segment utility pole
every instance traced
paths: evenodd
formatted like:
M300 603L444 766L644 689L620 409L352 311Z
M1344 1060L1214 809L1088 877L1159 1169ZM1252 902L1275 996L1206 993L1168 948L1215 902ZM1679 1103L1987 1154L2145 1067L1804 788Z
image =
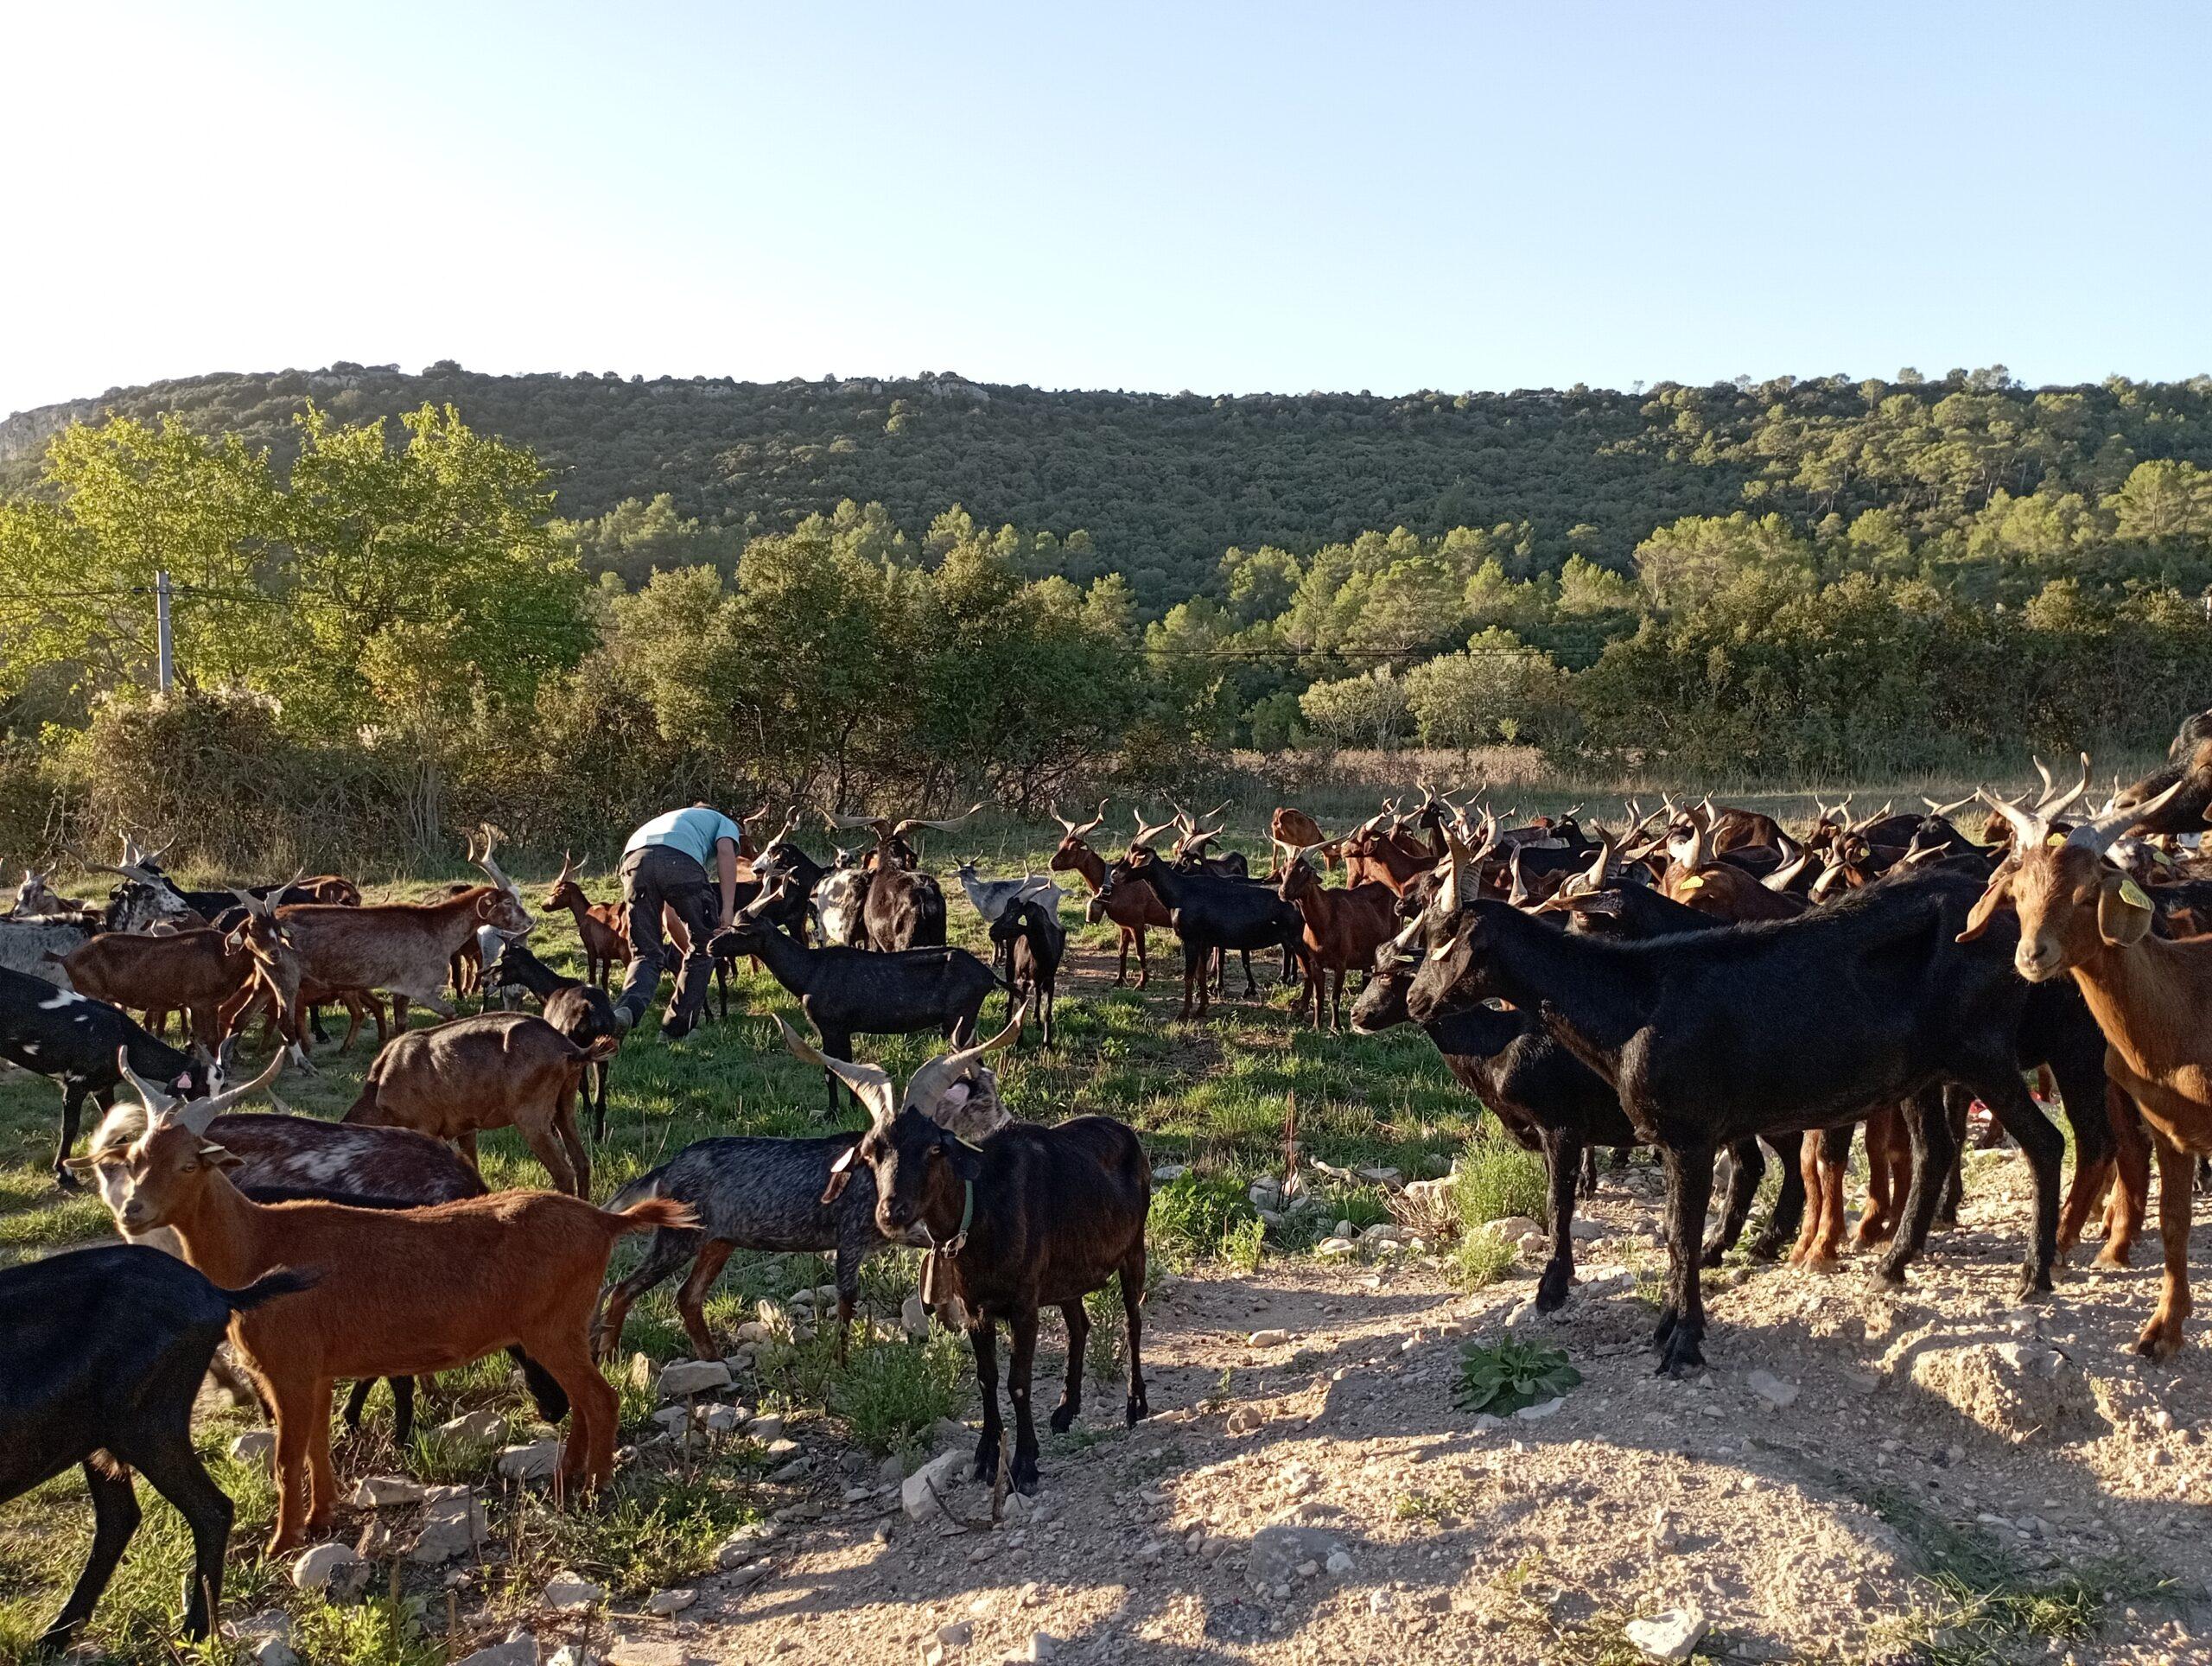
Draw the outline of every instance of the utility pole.
M171 615L172 588L169 575L166 569L157 570L156 588L157 638L157 672L159 690L165 695L172 690L175 668Z

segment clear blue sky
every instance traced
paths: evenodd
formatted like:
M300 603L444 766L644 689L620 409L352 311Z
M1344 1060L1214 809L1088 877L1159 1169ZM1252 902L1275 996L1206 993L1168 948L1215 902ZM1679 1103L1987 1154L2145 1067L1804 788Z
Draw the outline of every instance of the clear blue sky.
M1172 391L1487 388L2004 365L2031 382L2212 371L2212 7L1986 4L1049 5L385 4L20 5L0 14L0 137L12 166L0 289L0 412L166 376L354 361L770 378L954 370L984 380Z

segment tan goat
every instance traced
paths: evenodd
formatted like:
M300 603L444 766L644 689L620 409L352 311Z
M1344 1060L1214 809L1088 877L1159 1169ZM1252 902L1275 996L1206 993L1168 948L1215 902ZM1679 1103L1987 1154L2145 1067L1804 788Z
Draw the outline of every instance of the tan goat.
M535 1014L493 1012L454 1020L396 1037L378 1052L358 1098L341 1120L350 1124L411 1129L454 1143L476 1165L478 1132L513 1126L544 1165L558 1190L581 1198L590 1189L590 1160L574 1121L574 1102L586 1065L613 1055L620 1040L607 1035L582 1048Z
M1976 937L2008 899L2020 919L2015 967L2031 982L2071 972L2106 1038L2107 1078L2140 1109L2158 1156L2164 1276L2158 1306L2138 1338L2138 1351L2159 1358L2176 1351L2191 1304L2187 1263L2196 1153L2212 1151L2212 939L2171 941L2152 936L2153 904L2134 881L2104 860L2107 851L2130 828L2156 813L2185 784L2178 781L2157 798L2079 823L2066 834L2054 832L2046 816L1992 799L2012 835L2012 852L1993 874L1961 938Z
M508 1346L519 1346L558 1382L571 1406L559 1473L568 1484L592 1489L610 1478L619 1415L618 1400L592 1361L587 1330L613 1243L628 1232L691 1224L690 1211L672 1200L652 1199L617 1215L550 1192L512 1192L413 1210L386 1211L304 1201L260 1206L245 1199L222 1171L238 1160L205 1136L218 1101L178 1102L132 1076L149 1115L147 1132L128 1146L77 1160L81 1171L99 1170L100 1186L122 1230L135 1236L167 1227L178 1237L185 1260L217 1281L241 1285L283 1267L317 1275L315 1287L232 1319L230 1338L274 1411L278 1509L269 1552L284 1552L328 1527L338 1497L329 1453L331 1401L335 1379L417 1376L450 1370ZM265 1084L281 1064L282 1055L253 1086Z

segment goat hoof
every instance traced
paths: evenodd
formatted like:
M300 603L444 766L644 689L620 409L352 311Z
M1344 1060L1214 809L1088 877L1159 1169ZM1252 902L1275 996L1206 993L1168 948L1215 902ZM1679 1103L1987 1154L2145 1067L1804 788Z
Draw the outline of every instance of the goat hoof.
M1013 1465L1012 1490L1026 1497L1034 1497L1039 1490L1040 1483L1038 1464L1034 1458L1017 1455Z
M1050 1427L1054 1434L1065 1434L1073 1424L1077 1415L1078 1408L1064 1402L1052 1413L1049 1421Z
M1143 1397L1133 1396L1128 1398L1126 1407L1126 1421L1128 1426L1131 1427L1149 1415L1148 1402Z
M1564 1305L1572 1280L1572 1274L1563 1274L1555 1279L1548 1272L1540 1281L1535 1300L1536 1311L1541 1313L1548 1313L1556 1311Z
M1662 1354L1657 1374L1681 1376L1703 1368L1705 1364L1698 1340L1687 1329L1678 1331L1669 1346Z
M987 1438L987 1443L979 1445L973 1466L973 1478L988 1483L995 1481L999 1463L998 1440L995 1432Z
M85 1188L84 1184L72 1173L65 1168L57 1167L54 1171L54 1178L58 1188L65 1192L82 1192Z
M1726 1246L1718 1241L1707 1243L1701 1247L1699 1263L1701 1269L1711 1269L1722 1267L1726 1251Z
M2170 1334L2156 1319L2145 1326L2134 1345L2134 1352L2154 1360L2170 1357L2178 1350L2179 1341L2177 1326L2175 1333Z

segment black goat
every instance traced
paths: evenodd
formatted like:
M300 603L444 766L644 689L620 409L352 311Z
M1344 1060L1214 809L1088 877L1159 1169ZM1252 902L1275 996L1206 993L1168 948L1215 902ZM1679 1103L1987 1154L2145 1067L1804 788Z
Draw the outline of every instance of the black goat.
M118 1052L126 1053L132 1070L143 1078L179 1089L188 1097L200 1097L214 1088L216 1071L208 1059L184 1052L156 1038L118 1008L24 974L0 968L0 1056L26 1070L58 1080L64 1092L60 1129L53 1168L59 1185L74 1190L81 1184L64 1166L77 1136L84 1103L89 1096L104 1110L122 1079L118 1068Z
M616 1024L611 995L601 987L562 975L538 958L520 938L507 938L494 964L486 973L486 988L515 984L538 998L545 1021L577 1046L588 1049L601 1037L620 1037L623 1033ZM594 1141L605 1140L609 1059L595 1058L585 1065L585 1099L593 1110Z
M1026 1008L1037 1011L1040 1019L1040 1045L1049 1049L1052 1044L1057 976L1065 957L1067 934L1053 912L1026 895L1009 903L989 927L989 938L1007 954L1009 996L1009 1015Z
M997 1396L996 1326L1005 1322L1012 1337L1007 1383L1016 1427L1009 1485L1026 1495L1037 1491L1039 1448L1031 1404L1031 1378L1040 1305L1058 1306L1067 1329L1065 1395L1050 1418L1054 1432L1065 1433L1079 1414L1090 1321L1083 1298L1118 1275L1128 1328L1129 1366L1126 1419L1131 1426L1149 1413L1140 1357L1151 1167L1135 1131L1112 1118L1080 1116L1049 1128L1009 1119L971 1140L947 1123L951 1086L984 1050L982 1046L937 1057L915 1071L900 1102L885 1073L822 1054L784 1026L785 1041L798 1056L838 1073L871 1107L871 1126L850 1156L835 1168L824 1200L833 1200L862 1166L875 1178L875 1223L888 1237L931 1249L924 1298L934 1304L957 1294L965 1305L985 1414L974 1466L978 1478L998 1478L1001 1425Z
M611 1360L619 1350L624 1318L634 1301L688 1264L690 1269L676 1298L679 1315L699 1359L719 1358L705 1322L703 1305L731 1253L738 1250L782 1252L835 1250L841 1359L858 1299L859 1267L868 1256L893 1246L874 1224L874 1186L866 1171L833 1202L823 1201L835 1164L851 1154L855 1137L848 1134L819 1138L719 1137L694 1141L668 1161L624 1186L607 1207L619 1211L654 1196L689 1204L697 1219L695 1227L656 1229L638 1269L609 1288L593 1328L594 1354Z
M957 1042L974 1037L984 998L1000 982L982 962L963 949L934 948L883 953L839 946L808 948L757 919L741 919L712 940L714 951L754 955L785 989L796 996L827 1051L842 1059L856 1034L902 1034L936 1030ZM826 1071L830 1116L837 1111L837 1077Z
M93 1508L94 1531L86 1564L64 1606L35 1645L41 1650L65 1647L90 1618L141 1518L130 1472L137 1469L186 1518L194 1548L181 1627L188 1638L206 1637L218 1615L232 1504L210 1478L193 1447L190 1427L194 1397L232 1315L313 1285L314 1274L276 1270L234 1292L219 1288L183 1262L151 1249L109 1245L56 1256L0 1272L0 1501L16 1497L79 1464Z
M1904 1219L1880 1269L1893 1282L1924 1243L1937 1199L1934 1183L1953 1158L1944 1117L1917 1111L1921 1091L1951 1078L1977 1092L2020 1144L2033 1173L2037 1230L2023 1273L2024 1290L2048 1290L2057 1215L2056 1176L2063 1141L2030 1100L2016 1064L2027 985L2010 975L2011 938L1997 932L1974 944L1955 942L1982 888L1971 876L1936 869L1870 887L1840 904L1796 919L1647 942L1612 943L1561 934L1506 906L1478 900L1445 924L1408 995L1408 1012L1424 1021L1472 999L1497 995L1534 1012L1585 1062L1614 1083L1629 1120L1659 1152L1669 1180L1670 1286L1656 1337L1663 1370L1700 1365L1705 1320L1697 1257L1687 1250L1706 1215L1717 1148L1757 1134L1854 1122L1879 1104L1906 1103L1915 1158Z
M1295 905L1284 901L1269 884L1181 871L1143 847L1133 847L1132 851L1110 867L1098 899L1109 900L1117 886L1140 878L1150 886L1169 912L1172 925L1182 944L1184 957L1184 999L1179 1018L1203 1017L1207 1008L1209 975L1216 951L1277 948L1284 951L1286 965L1302 964L1303 919Z

